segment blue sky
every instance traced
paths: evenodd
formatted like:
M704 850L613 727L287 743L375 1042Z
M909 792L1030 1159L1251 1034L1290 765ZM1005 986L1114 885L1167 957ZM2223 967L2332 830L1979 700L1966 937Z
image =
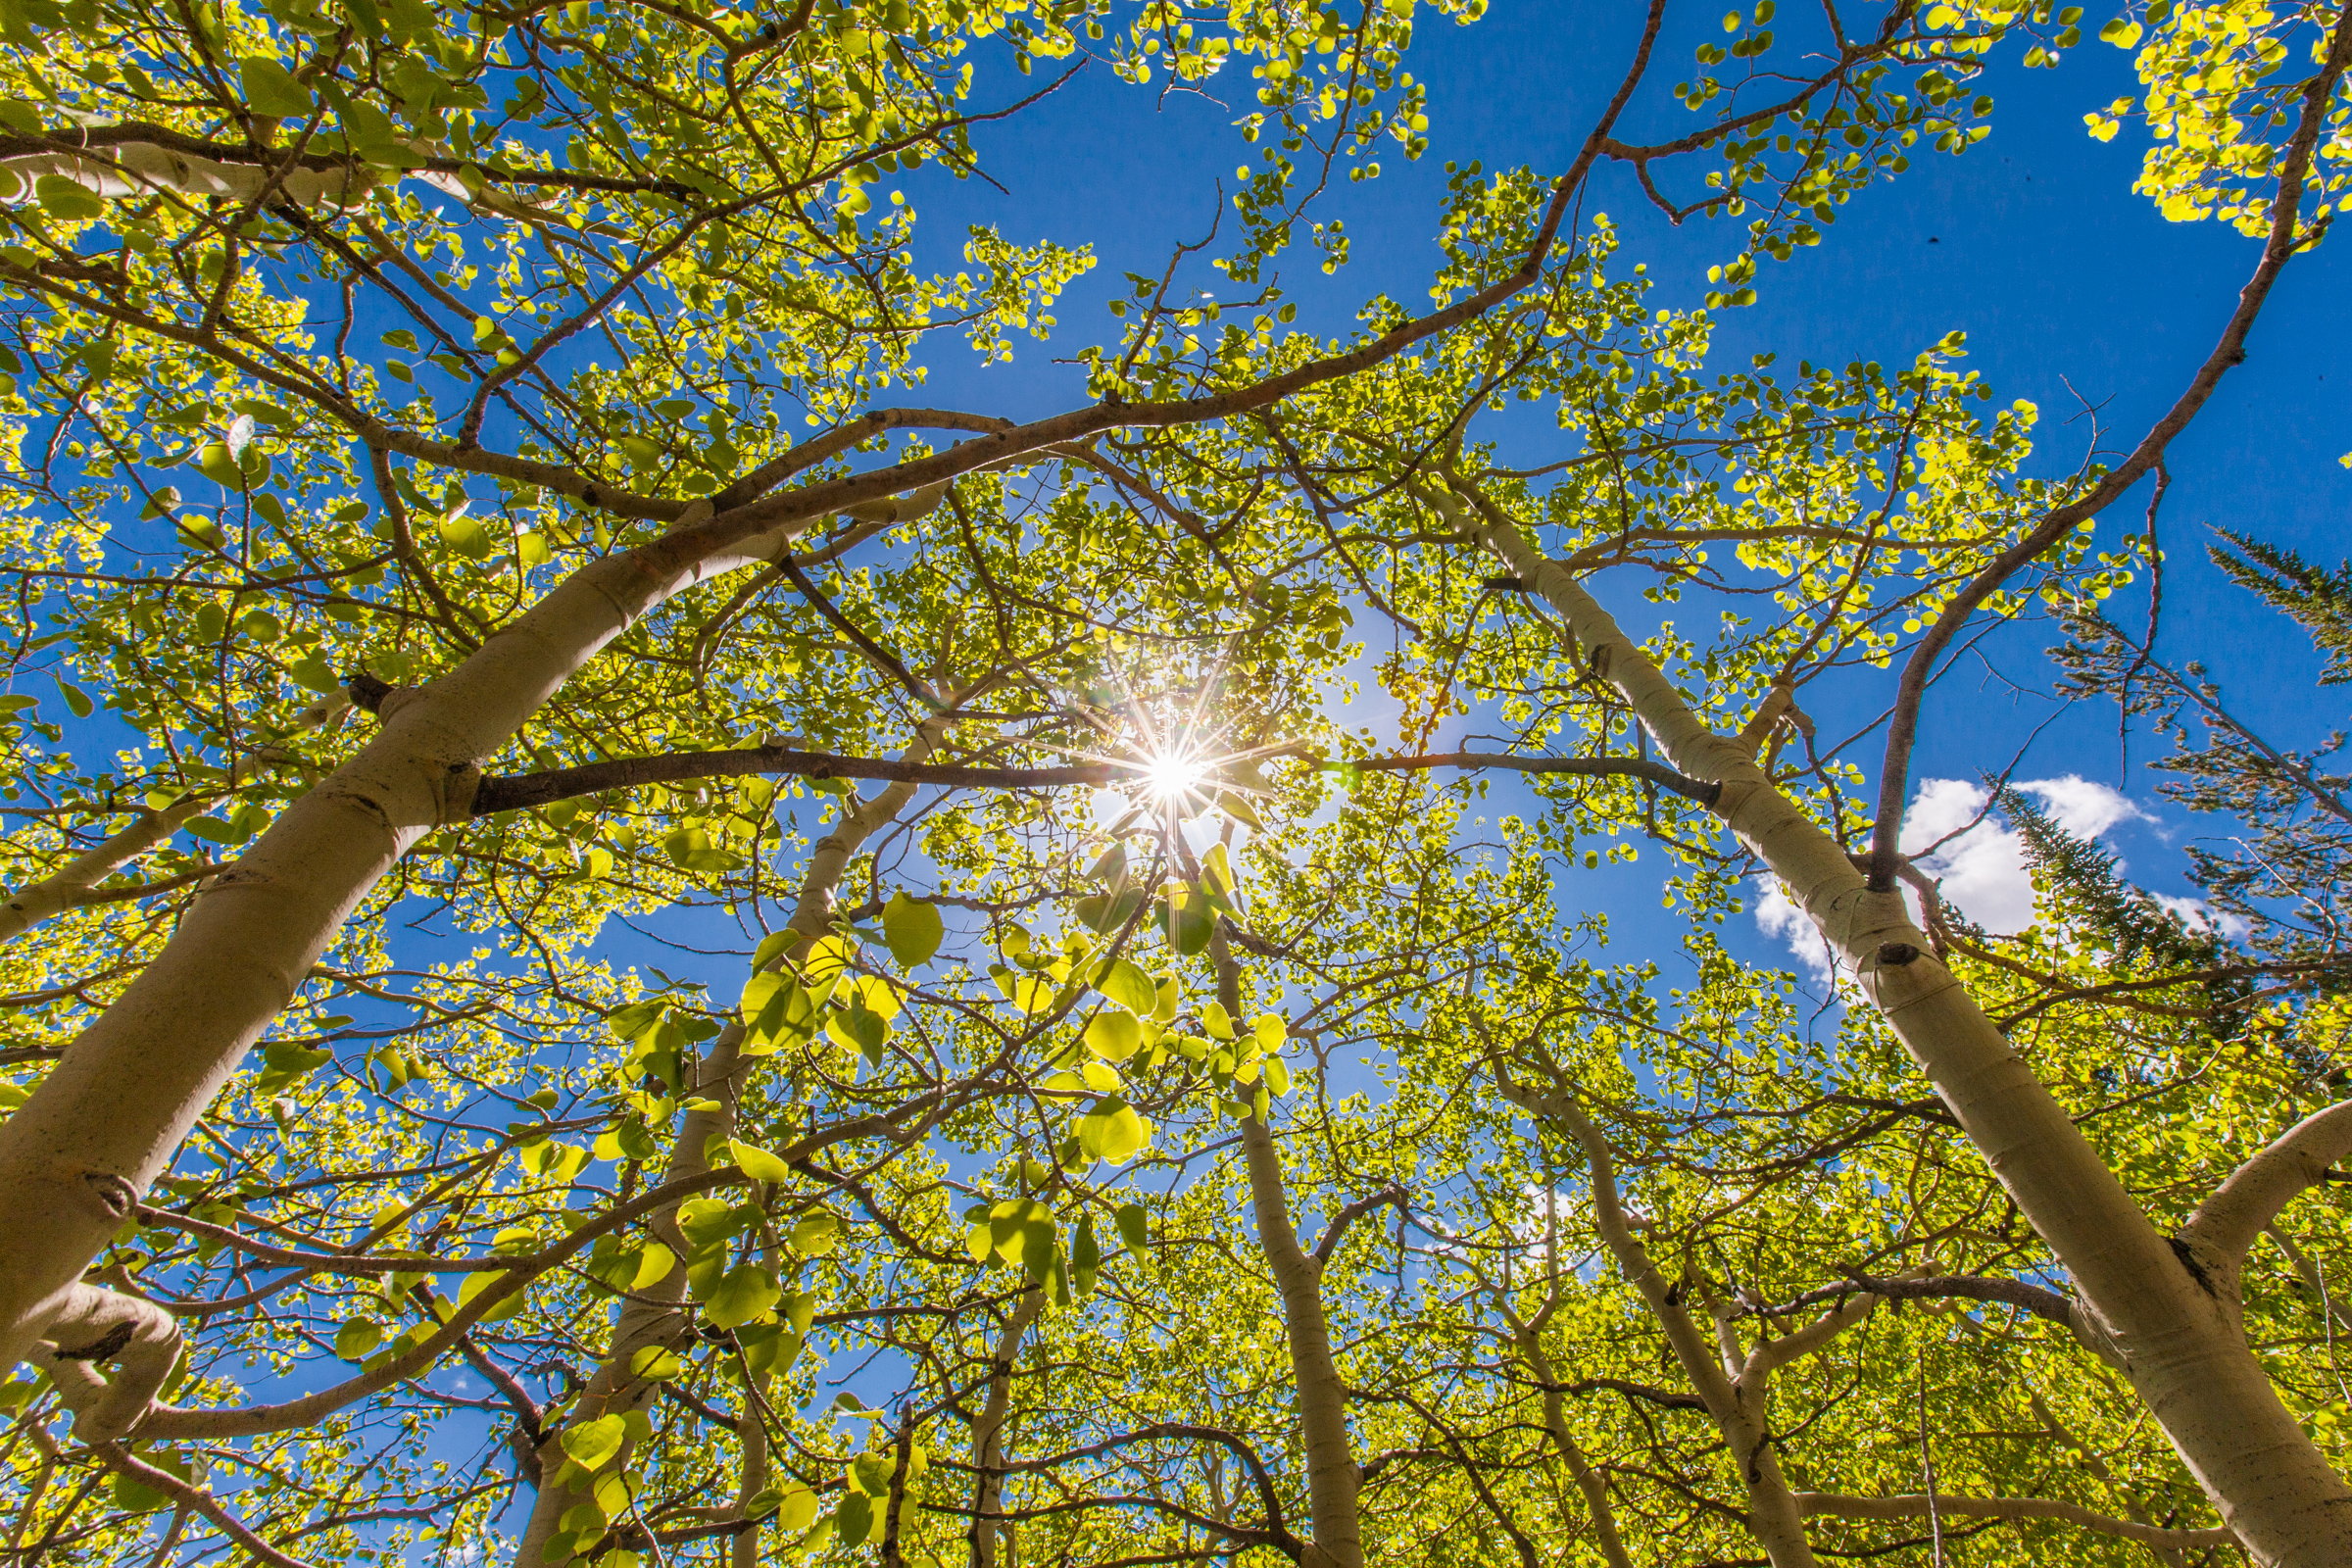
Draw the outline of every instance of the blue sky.
M2169 224L2132 187L2141 151L2131 130L2103 145L2085 134L2083 112L2135 88L2128 54L2087 42L2055 70L2023 71L2013 50L1984 84L1998 100L1990 136L1961 157L1923 153L1906 175L1855 199L1821 245L1763 270L1757 307L1718 314L1715 364L1729 368L1768 349L1788 360L1902 362L1956 327L2000 405L2024 397L2042 409L2036 472L2072 470L2101 421L2108 450L2125 449L2177 396L2214 342L2258 256L2255 243L2215 224ZM2317 663L2294 629L2220 579L2201 553L2210 526L2243 529L2332 563L2349 553L2341 523L2352 477L2335 460L2352 446L2352 368L2330 365L2352 319L2338 272L2340 241L2290 266L2250 344L2250 356L2171 454L2164 652L2206 661L2246 715L2286 745L2311 745L2329 726L2310 681ZM1082 397L1074 372L1051 360L1108 327L1100 306L1129 271L1157 273L1174 242L1200 238L1245 148L1229 124L1242 108L1178 94L1159 103L1095 70L1029 114L976 133L985 164L1007 190L920 179L910 187L929 246L952 246L967 221L1002 223L1010 239L1092 242L1101 264L1065 300L1054 345L1023 344L1014 365L977 371L944 357L926 399L1014 415L1067 406ZM1356 236L1353 265L1326 280L1301 260L1283 279L1311 320L1339 331L1361 299L1381 289L1412 301L1427 287L1446 159L1556 170L1568 163L1630 54L1638 9L1501 0L1468 28L1424 19L1407 65L1431 88L1432 153L1416 168L1390 154L1379 182L1344 189L1335 207ZM2152 746L2137 743L2124 771L2112 710L2087 707L2042 732L2018 775L2118 785L2145 813L2091 810L2132 872L2162 892L2182 893L2178 847L2189 824L2153 798ZM1932 702L1913 776L1968 779L2006 762L2049 709L2012 696L1980 667L1957 669ZM1708 267L1733 253L1736 231L1700 220L1670 229L1621 168L1603 168L1590 199L1626 232L1619 264L1648 263L1659 306L1696 306ZM1690 41L1713 35L1713 15L1693 13L1661 44L1651 85L1620 129L1626 138L1660 139L1697 124L1663 89L1688 74ZM2047 676L2037 628L1991 643L1992 663L2028 687ZM2109 512L2104 539L2140 526L2145 486ZM1645 865L1635 909L1655 908Z
M1731 368L1761 350L1835 365L1861 358L1898 365L1956 327L1999 404L2025 397L2042 409L2036 472L2069 472L2085 454L2096 409L2110 452L2127 446L2171 403L2211 347L2258 255L2255 243L2214 224L2169 224L2132 187L2140 153L2131 130L2105 144L2085 134L2082 113L2135 87L2128 55L2094 41L2054 70L2023 71L2013 49L1982 84L1998 100L1990 135L1961 158L1922 152L1910 172L1854 200L1821 245L1762 269L1758 306L1717 314L1715 364ZM1175 243L1200 240L1250 151L1232 125L1249 103L1245 80L1208 82L1233 100L1135 88L1093 67L1035 108L973 132L993 184L924 171L898 178L920 213L917 252L954 270L966 223L998 224L1010 240L1092 244L1100 265L1065 296L1052 342L1019 341L1013 364L983 368L943 341L920 401L1019 417L1073 406L1085 397L1078 370L1055 360L1115 331L1102 306L1132 271L1157 275ZM2241 528L2331 562L2349 553L2338 525L2352 482L2335 459L2352 446L2352 368L2328 373L2352 313L2336 277L2341 241L2289 267L2240 367L2172 454L2165 652L2208 661L2243 712L2286 745L2310 745L2328 725L2310 681L2317 662L2293 629L2220 579L2200 551L2209 526ZM1473 26L1423 18L1407 66L1431 89L1432 150L1417 166L1386 150L1378 182L1336 186L1320 216L1344 216L1354 238L1353 263L1331 279L1297 255L1281 278L1310 324L1338 333L1372 293L1420 299L1433 265L1446 160L1555 171L1569 163L1631 54L1639 8L1500 0ZM2124 770L2112 710L2090 705L2042 729L2017 776L2118 787L2137 810L2091 791L2072 820L2103 827L2132 873L2162 893L2185 893L2178 848L2192 826L2154 797L2144 742ZM2051 710L1978 665L1963 665L1932 699L1913 777L1968 780L2006 763ZM1648 206L1624 168L1602 166L1587 207L1608 212L1626 236L1618 269L1647 263L1661 308L1698 305L1707 268L1735 252L1737 229L1699 220L1673 229ZM1718 36L1713 12L1678 11L1644 92L1619 128L1627 139L1664 139L1701 122L1665 97L1697 41ZM1628 955L1680 932L1656 905L1654 857L1578 887L1575 899L1610 907ZM607 951L710 983L724 997L741 981L738 959L672 954L612 927ZM2046 682L2046 627L2025 627L1987 645L1993 667L2029 691ZM2013 853L1980 834L1980 859L1948 867L1958 886L1987 881L1987 909L2018 891ZM709 914L656 919L652 928L698 946L732 948L731 923ZM1047 72L1033 78L982 68L982 108L1035 89ZM2140 526L2146 486L2109 512L2104 541ZM1743 920L1735 934L1761 956L1788 956ZM1498 783L1489 809L1508 809L1515 787Z

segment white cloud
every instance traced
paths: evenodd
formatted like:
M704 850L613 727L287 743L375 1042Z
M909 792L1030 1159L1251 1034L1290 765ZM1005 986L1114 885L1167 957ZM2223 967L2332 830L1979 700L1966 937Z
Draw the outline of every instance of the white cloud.
M2022 783L2017 787L2040 797L2044 808L2059 828L2078 837L2096 838L2120 823L2132 820L2153 822L2157 819L2121 793L2105 785L2070 774L2059 778Z
M1919 867L1939 884L1943 898L1973 922L1995 934L2012 934L2031 925L2034 913L2032 881L2021 836L1986 809L1990 796L1983 786L1965 779L1924 779L1906 815L1899 843L1906 854L1918 857ZM2104 784L2072 775L2018 783L2016 789L2035 797L2057 826L2078 837L2098 838L2125 821L2155 819L2128 797ZM1762 934L1787 945L1806 973L1817 982L1829 984L1835 971L1826 942L1774 876L1761 877L1753 913ZM2200 905L2191 918L2210 919ZM2196 902L2166 900L2168 907Z
M1810 978L1825 987L1835 979L1835 965L1830 947L1809 918L1798 907L1777 876L1767 872L1757 878L1758 893L1752 911L1763 934L1788 946Z
M1905 853L1918 857L1919 867L1941 885L1942 896L1970 919L1995 933L2018 932L2032 922L2034 910L2031 881L2021 838L1984 810L1989 795L1981 785L1957 779L1925 779L1906 817L1900 842Z
M2232 940L2242 939L2250 933L2250 923L2241 916L2228 912L2217 913L2202 900L2191 897L2178 897L2156 894L2152 897L2158 905L2178 915L2192 929L2212 929Z

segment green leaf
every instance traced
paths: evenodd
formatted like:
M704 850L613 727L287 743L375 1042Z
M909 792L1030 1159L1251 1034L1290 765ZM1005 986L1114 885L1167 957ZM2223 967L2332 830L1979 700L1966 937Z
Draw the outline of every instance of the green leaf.
M1200 859L1203 891L1212 903L1224 908L1236 908L1235 899L1238 883L1223 843L1211 844Z
M196 466L207 477L228 489L243 490L247 483L247 475L226 443L217 441L204 444L199 450L196 459Z
M1116 1097L1104 1097L1080 1120L1077 1131L1082 1148L1097 1158L1116 1163L1128 1159L1143 1148L1149 1137L1148 1125L1128 1102Z
M316 107L312 94L275 59L255 56L245 58L240 67L240 78L246 105L258 114L283 119L308 118Z
M1214 918L1205 899L1188 889L1176 889L1166 904L1164 924L1170 943L1181 956L1194 956L1206 950L1212 935Z
M682 869L714 872L732 871L744 864L742 858L713 843L708 828L691 823L678 827L663 837L663 849L673 862Z
M808 1256L830 1256L838 1250L843 1229L839 1218L827 1209L817 1209L806 1214L796 1223L788 1239L793 1249Z
M760 1265L746 1260L729 1269L704 1302L704 1316L715 1327L729 1329L752 1321L765 1314L778 1298L780 1290L773 1276Z
M507 1270L484 1270L467 1276L461 1286L457 1299L459 1306L465 1306L483 1292L507 1281L509 1277ZM503 1321L515 1315L525 1303L525 1293L519 1290L510 1294L486 1310L477 1321L485 1324Z
M889 1022L879 1014L857 1002L850 1006L834 1010L827 1018L827 1036L842 1045L857 1051L871 1064L879 1066L883 1048L891 1034Z
M1024 1013L1034 1015L1048 1011L1054 1005L1057 994L1054 985L1044 977L1023 974L1001 965L993 965L992 970L999 987L1012 1004Z
M462 508L439 521L437 531L442 540L460 555L475 560L485 559L494 548L486 524Z
M836 1510L835 1521L840 1540L846 1545L856 1546L867 1544L882 1521L870 1499L854 1489L846 1492Z
M1141 1020L1133 1013L1122 1008L1111 1008L1098 1013L1088 1024L1084 1033L1084 1042L1092 1052L1109 1061L1123 1061L1135 1054L1142 1042Z
M1155 1005L1156 991L1149 976L1131 960L1122 958L1114 961L1109 970L1096 982L1097 989L1108 999L1136 1014L1150 1013Z
M928 962L939 950L944 939L944 921L935 905L910 899L903 889L895 893L882 911L881 920L885 941L895 958L903 967L911 968Z
M845 1478L854 1491L868 1497L879 1499L887 1496L892 1477L896 1467L891 1456L887 1454L868 1453L858 1457L847 1468Z
M594 1471L603 1467L617 1455L626 1434L626 1424L619 1414L606 1414L584 1422L576 1423L562 1434L561 1445L566 1455L585 1470Z
M333 1058L329 1050L307 1047L291 1042L271 1042L264 1048L263 1054L266 1065L271 1072L298 1075L313 1071Z
M676 1377L684 1370L685 1364L681 1357L668 1348L657 1345L640 1347L630 1357L629 1368L631 1375L641 1380L651 1382L664 1381Z
M52 216L67 220L96 220L105 210L105 200L74 181L62 175L43 174L34 181L34 192L39 205Z
M1148 1238L1148 1212L1141 1203L1131 1201L1120 1205L1115 1212L1115 1220L1122 1239L1130 1250L1140 1253L1145 1250Z
M1091 895L1075 901L1072 906L1072 913L1082 924L1099 933L1107 933L1125 925L1142 906L1146 897L1142 889L1130 888L1114 896L1106 894Z
M337 1333L334 1342L335 1354L343 1360L357 1362L365 1359L381 1345L386 1335L382 1325L370 1319L355 1318L344 1323Z
M814 1523L819 1507L819 1501L815 1494L806 1487L794 1486L783 1493L775 1504L774 1522L788 1537L804 1533Z
M729 1146L737 1167L757 1181L781 1182L791 1180L791 1168L776 1155L757 1146L731 1139Z

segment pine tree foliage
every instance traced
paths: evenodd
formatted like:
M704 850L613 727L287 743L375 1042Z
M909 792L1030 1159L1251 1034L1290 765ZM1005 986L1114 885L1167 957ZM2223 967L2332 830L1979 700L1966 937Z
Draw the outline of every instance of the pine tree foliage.
M2213 561L2233 581L2260 596L2269 606L2292 618L2305 630L2326 661L2321 677L2323 685L2352 681L2352 559L2340 564L2332 572L2307 562L2294 552L2243 534L2221 529L2230 548L2213 547L2210 552Z
M2121 874L2117 854L2087 838L2066 831L2040 805L2005 783L1994 790L1993 801L2022 841L2027 858L2036 875L2037 906L2066 926L2085 928L2097 934L2120 963L2143 958L2178 968L2201 968L2224 962L2230 951L2226 941L2210 926L2192 927L2180 910L2168 907Z
M2187 847L2193 880L2216 913L2246 923L2249 943L2264 953L2317 964L2346 957L2346 918L2352 918L2352 774L2341 770L2347 735L2338 729L2304 749L2276 741L2236 715L2224 690L2197 660L2175 667L2095 612L2078 612L2069 617L2070 642L2053 651L2065 670L2068 693L2111 696L2131 717L2144 718L2174 749L2156 765L2173 775L2159 790L2213 826ZM2303 626L2326 659L2315 705L2343 677L2345 612L2352 563L2328 572L2286 553L2230 534L2236 553L2217 548L2213 557L2231 578Z

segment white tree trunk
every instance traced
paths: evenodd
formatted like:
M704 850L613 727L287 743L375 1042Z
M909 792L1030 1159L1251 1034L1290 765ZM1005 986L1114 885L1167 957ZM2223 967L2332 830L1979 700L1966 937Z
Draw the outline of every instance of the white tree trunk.
M2235 1298L2156 1230L2058 1102L1946 968L1933 956L1898 892L1873 893L1847 854L1771 782L1744 748L1701 723L1679 692L1571 573L1542 556L1508 516L1482 498L1477 518L1444 495L1431 499L1559 612L1593 669L1615 685L1676 768L1722 788L1715 809L1740 840L1775 872L1913 1055L2013 1200L2064 1265L2104 1328L2135 1390L2233 1533L2265 1568L2339 1568L2352 1563L2352 1494L2285 1407L2237 1328Z
M1256 1228L1283 1308L1307 1476L1312 1544L1334 1568L1364 1568L1358 1497L1360 1475L1348 1433L1347 1389L1332 1354L1327 1317L1320 1294L1321 1262L1300 1246L1289 1207L1280 1156L1264 1122L1253 1115L1241 1122L1241 1137ZM1220 925L1212 937L1220 999L1229 1015L1240 1015L1239 974Z
M995 1348L986 1402L973 1428L973 1461L977 1476L973 1519L969 1536L971 1568L998 1568L1000 1544L1009 1536L1008 1528L993 1517L1001 1507L1003 1493L1004 1436L1009 1413L1012 1373L1022 1339L1046 1304L1043 1290L1032 1289L1024 1293L1006 1321Z
M44 151L0 158L0 205L22 205L34 199L37 182L46 177L66 180L91 195L109 200L165 194L192 203L218 199L245 204L265 196L305 210L358 206L379 184L415 177L477 212L525 222L561 221L551 214L494 188L469 189L456 173L430 169L401 170L362 165L354 169L316 158L285 168L270 168L259 155L249 161L219 158L153 140L109 140L83 151ZM436 150L412 140L404 145L420 158L436 156Z
M1517 1104L1549 1121L1576 1143L1586 1158L1596 1229L1625 1278L1640 1294L1663 1331L1672 1351L1720 1433L1748 1503L1747 1524L1775 1568L1818 1568L1796 1500L1779 1466L1768 1421L1769 1373L1786 1355L1768 1364L1738 1355L1733 1345L1712 1346L1648 1253L1624 1209L1606 1138L1583 1111L1571 1087L1562 1082L1538 1093L1525 1090L1505 1079L1503 1090Z
M425 832L466 817L480 760L498 752L565 679L635 619L676 593L724 572L770 560L809 523L796 520L721 556L676 565L656 546L603 559L573 574L451 671L392 709L373 741L285 809L238 860L197 898L172 938L113 1005L84 1030L26 1102L0 1126L0 1366L22 1359L74 1289L85 1266L122 1223L262 1032L287 1004L355 906ZM911 517L938 502L942 486L877 508Z

